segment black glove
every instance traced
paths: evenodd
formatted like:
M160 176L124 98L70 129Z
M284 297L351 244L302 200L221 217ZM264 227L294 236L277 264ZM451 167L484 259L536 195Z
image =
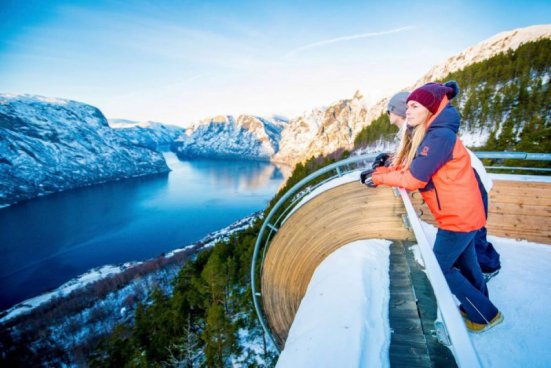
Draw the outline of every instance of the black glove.
M384 166L387 167L389 166L391 162L389 158L390 158L389 154L385 153L379 153L381 154L377 155L372 164L372 168L375 169L378 167Z
M375 188L377 185L374 184L372 178L372 174L374 173L374 169L370 169L362 172L361 171L360 178L361 183L367 185L368 187Z

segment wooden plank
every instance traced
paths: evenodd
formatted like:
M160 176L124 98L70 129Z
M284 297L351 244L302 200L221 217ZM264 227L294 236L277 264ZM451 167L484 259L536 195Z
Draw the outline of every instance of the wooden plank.
M496 188L518 188L520 183L522 188L534 188L542 190L549 190L551 184L547 182L527 181L505 180L493 180L494 186Z
M394 242L390 248L390 271L389 269L390 283L389 319L392 332L389 353L390 366L395 367L431 367L431 363L429 353L417 308L416 300L413 290L408 262L406 258L404 246L399 242Z
M513 193L506 193L500 194L496 193L495 196L491 194L489 202L491 207L491 202L501 203L505 203L518 204L524 206L551 206L551 198L544 197L538 196L524 196L516 195Z
M413 287L418 303L418 310L431 361L433 367L455 367L457 366L454 358L449 349L439 343L436 338L432 335L431 331L435 329L434 324L436 317L436 303L432 288L426 274L421 268L415 259L414 253L410 248L413 244L406 242L404 244L406 259L408 263Z
M519 228L519 230L536 230L549 228L548 227L550 223L548 217L544 216L533 216L514 214L506 214L490 213L488 217L488 225L494 224L500 226L510 226L513 228Z
M514 214L521 215L538 216L547 217L551 216L551 206L537 205L532 205L528 206L520 203L507 203L498 201L494 201L490 203L489 210L489 215L496 214Z

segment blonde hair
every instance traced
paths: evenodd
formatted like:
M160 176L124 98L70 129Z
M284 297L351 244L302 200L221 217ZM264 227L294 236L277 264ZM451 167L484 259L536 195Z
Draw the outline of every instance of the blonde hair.
M403 129L402 136L396 152L393 158L392 167L399 167L404 170L408 170L418 149L425 136L427 128L425 123L417 125L410 133L409 129Z

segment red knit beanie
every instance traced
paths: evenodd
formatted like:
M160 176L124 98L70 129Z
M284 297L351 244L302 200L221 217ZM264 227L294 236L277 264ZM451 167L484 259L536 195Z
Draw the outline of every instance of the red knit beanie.
M432 114L436 113L443 98L447 95L449 100L453 99L459 93L459 85L454 81L449 81L444 84L436 83L428 83L416 89L408 96L407 101L408 102L412 100L416 101L428 109Z

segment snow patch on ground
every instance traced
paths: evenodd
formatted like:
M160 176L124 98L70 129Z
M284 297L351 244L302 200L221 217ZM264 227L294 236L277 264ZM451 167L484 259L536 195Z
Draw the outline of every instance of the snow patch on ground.
M390 328L388 314L389 292L389 249L390 241L373 239L354 242L338 249L320 264L314 273L307 290L298 310L284 349L279 358L277 367L389 367L388 351L390 342Z
M106 265L95 268L71 280L54 290L26 300L6 310L6 314L0 318L0 323L4 322L19 315L30 311L41 304L51 301L53 298L66 296L75 290L84 287L88 284L99 280L123 271L131 267L141 264L143 262L128 262L121 265ZM228 240L231 235L238 231L244 230L251 226L257 218L261 216L260 212L251 215L239 220L228 226L220 230L212 232L199 241L202 245L201 249L213 247L217 242ZM174 256L178 253L197 246L198 242L181 248L176 249L166 254L165 257L169 258Z
M488 128L481 128L470 131L461 131L460 136L461 142L467 147L480 147L484 145L487 141L491 133Z
M492 236L487 236L489 240L500 254L502 266L500 273L489 282L488 287L491 300L500 310L505 318L503 323L488 331L481 334L470 334L474 346L479 356L483 367L551 367L551 351L548 346L551 341L551 294L547 291L551 290L551 279L548 275L550 270L551 260L551 246L549 245ZM422 222L423 229L429 241L434 245L437 229L432 225Z
M7 310L7 314L0 319L0 323L1 323L15 317L20 314L28 311L56 297L62 297L67 295L71 292L88 284L106 277L120 272L139 263L140 262L134 262L132 263L126 263L119 266L107 265L95 268L69 281L53 291L28 299Z
M421 267L424 272L425 270L425 264L423 259L421 255L420 249L418 244L415 244L411 246L410 245L409 250L413 252L413 255L415 260Z

